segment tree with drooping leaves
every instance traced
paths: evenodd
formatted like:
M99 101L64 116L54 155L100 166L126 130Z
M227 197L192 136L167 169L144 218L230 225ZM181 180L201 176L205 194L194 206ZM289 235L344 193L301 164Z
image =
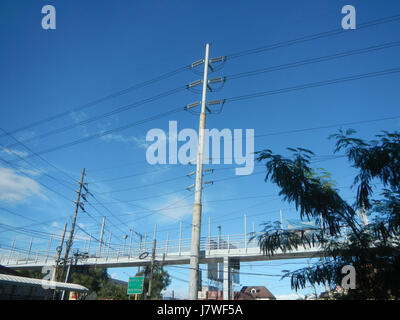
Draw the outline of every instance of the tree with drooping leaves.
M287 202L295 205L302 220L315 220L319 228L311 231L285 230L278 223L266 223L262 235L258 237L258 243L265 254L272 255L279 250L288 251L302 247L306 249L318 244L323 252L323 256L317 264L287 273L283 277L290 277L292 288L296 290L303 289L308 285L325 284L333 288L341 283L343 278L342 269L345 265L354 266L356 273L356 288L348 290L346 295L338 295L337 298L372 299L400 299L400 239L399 235L400 215L400 132L385 132L376 135L376 140L368 141L354 137L355 130L340 131L329 138L336 140L335 153L342 151L353 168L357 171L352 186L355 191L355 203L349 203L342 198L328 171L312 168L313 152L302 148L288 148L292 153L291 158L274 153L268 149L257 152L257 160L265 163L266 171L265 181L275 183L280 190L279 195ZM360 215L369 216L369 223L360 219ZM375 183L382 183L382 189L374 188Z

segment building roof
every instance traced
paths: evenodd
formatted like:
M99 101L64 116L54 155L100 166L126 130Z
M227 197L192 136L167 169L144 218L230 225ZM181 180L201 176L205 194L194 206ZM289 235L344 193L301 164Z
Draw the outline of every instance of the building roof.
M247 299L251 299L250 296L254 299L267 299L276 300L276 297L264 286L243 286L240 292L242 297L247 297Z
M0 284L7 284L23 286L40 287L46 288L46 286L53 289L58 289L71 291L82 292L87 292L90 290L85 287L77 284L57 282L53 282L41 279L37 279L18 276L11 275L7 274L0 274Z
M255 299L250 293L244 292L235 292L234 295L234 300L255 300Z

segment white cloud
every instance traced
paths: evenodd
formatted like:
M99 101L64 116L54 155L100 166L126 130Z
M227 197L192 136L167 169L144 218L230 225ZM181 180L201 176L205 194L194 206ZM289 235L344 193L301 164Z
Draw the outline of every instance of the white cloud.
M106 141L113 141L123 143L132 143L138 147L142 149L146 149L154 142L150 141L146 141L146 136L137 137L135 136L131 136L127 137L120 134L113 134L111 133L101 137L101 140ZM160 137L160 141L164 141L167 145L172 138L178 139L177 138L176 136L168 136L168 134L166 134L165 138ZM106 131L103 127L102 132Z
M37 176L42 174L43 172L43 170L39 171L40 170L24 169L20 169L19 172L22 172L28 174L32 176Z
M21 151L15 149L11 149L4 147L1 150L2 152L12 156L22 157L22 158L26 156L27 156L27 152Z
M69 115L75 124L78 124L83 121L87 119L87 115L85 112L81 111L71 111ZM82 136L85 137L91 136L87 126L83 125L79 125L77 129L75 129L80 131Z
M28 177L20 176L14 171L10 169L6 168L0 168L0 200L11 202L25 201L30 197L34 196L38 196L43 199L47 199L43 193L38 183L34 180Z
M191 214L192 214L192 204L189 199L182 196L170 196L167 200L158 202L157 204L153 204L148 208L152 210L157 210L157 213L154 214L160 222L164 222L173 220L175 221L180 220Z
M71 113L70 111L70 116L76 124L86 119L87 117L86 113L82 111L72 111Z
M138 147L142 149L147 149L148 145L149 145L145 138L146 137L134 137L136 136L126 137L125 136L118 134L109 134L102 137L100 138L104 141L112 141L124 143L132 143Z
M161 177L165 175L165 173L169 173L173 167L173 165L162 164L160 165L153 165L151 166L155 169L147 173L150 173L145 175L144 175L140 178L140 182L143 184L149 184L155 181L157 181L162 178Z
M0 147L0 152L11 156L14 158L16 157L21 158L25 158L28 154L27 152L18 150L16 149L12 149L4 147L2 147L1 149ZM43 170L40 171L22 167L17 171L20 172L28 174L32 176L36 176L41 174Z
M83 223L78 223L78 226L83 229L84 228L87 226Z
M57 222L53 222L52 221L51 226L55 228L59 228L60 226L61 225Z
M14 135L15 139L17 139L19 141L23 142L23 141L35 138L37 134L36 133L35 131L24 131L20 133L19 133L16 135Z

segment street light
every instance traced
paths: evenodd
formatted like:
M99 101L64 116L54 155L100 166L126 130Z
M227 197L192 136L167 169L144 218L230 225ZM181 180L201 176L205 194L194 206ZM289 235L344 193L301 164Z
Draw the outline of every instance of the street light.
M125 252L126 239L128 238L128 235L124 235L123 237L124 241L123 250L123 255Z

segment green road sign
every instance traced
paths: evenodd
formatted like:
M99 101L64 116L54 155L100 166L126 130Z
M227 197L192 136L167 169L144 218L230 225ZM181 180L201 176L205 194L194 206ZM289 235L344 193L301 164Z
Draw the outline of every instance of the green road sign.
M144 276L139 276L135 277L130 277L129 279L127 293L128 295L133 294L142 294L143 290L143 288Z

